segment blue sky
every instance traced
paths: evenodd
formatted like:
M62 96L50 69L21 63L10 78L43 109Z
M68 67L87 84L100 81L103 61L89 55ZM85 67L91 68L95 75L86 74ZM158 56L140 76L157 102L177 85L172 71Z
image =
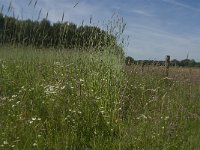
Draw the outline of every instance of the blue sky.
M90 17L92 16L94 24L102 24L110 19L114 12L122 16L127 24L125 34L130 36L129 41L129 46L125 49L126 55L130 55L135 59L148 59L161 60L165 58L165 55L171 55L171 59L177 59L181 60L186 58L189 52L189 59L195 59L196 61L200 61L200 0L80 0L79 4L74 9L73 7L77 2L79 0L38 0L36 7L34 8L35 0L33 0L30 6L28 6L30 0L12 0L12 5L16 16L26 18L37 19L39 10L42 9L41 17L45 17L47 12L49 13L48 19L54 22L61 20L63 12L65 13L65 21L70 21L79 24L84 20L85 24L89 24ZM0 5L5 5L4 13L7 13L7 8L9 4L10 0L0 0Z

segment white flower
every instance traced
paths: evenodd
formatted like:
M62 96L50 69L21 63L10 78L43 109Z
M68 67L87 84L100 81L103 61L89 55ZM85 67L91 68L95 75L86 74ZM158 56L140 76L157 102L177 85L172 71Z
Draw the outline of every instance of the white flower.
M58 66L62 64L59 62L54 62L54 65L58 65Z
M32 120L35 121L36 119L36 117L33 117Z
M36 147L37 145L37 143L34 143L33 146Z
M28 122L31 124L34 122L32 120Z
M164 120L168 120L169 118L169 116L166 116Z
M148 117L143 114L142 114L138 117L136 118L138 119L143 118L144 119L148 119L146 118Z
M78 111L78 114L82 114L82 112L80 111Z
M63 86L62 85L61 90L65 89L65 86Z
M41 136L39 133L38 137L40 138Z
M57 87L49 85L48 85L44 87L45 89L45 91L44 91L47 95L52 94L56 94L57 92Z
M3 141L4 146L5 145L8 145L8 141L6 140L7 141Z
M80 79L80 82L84 82L84 80L82 79Z
M102 114L104 114L104 111L101 111Z
M17 97L17 95L12 95L12 99L13 98Z

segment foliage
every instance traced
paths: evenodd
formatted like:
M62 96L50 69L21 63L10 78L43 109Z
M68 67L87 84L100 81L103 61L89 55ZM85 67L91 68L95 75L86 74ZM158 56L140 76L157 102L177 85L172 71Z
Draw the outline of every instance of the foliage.
M93 48L97 50L104 50L104 48L111 47L117 51L120 51L120 53L124 53L121 47L117 42L117 38L111 32L102 30L98 27L85 25L86 26L78 26L75 24L68 22L62 22L52 23L46 19L44 19L41 21L23 20L19 20L13 17L3 16L3 14L0 14L0 42L1 44L24 45L24 46L31 45L38 48L47 48L49 47L71 49L71 48L82 49Z
M0 149L8 149L12 148L19 149L88 149L103 146L108 149L107 143L112 143L115 139L119 138L120 119L119 115L120 105L120 94L123 83L124 75L122 71L122 60L115 55L109 55L105 52L72 52L49 50L23 49L8 47L0 48L0 107L1 111L0 116L0 131Z
M127 56L125 60L126 65L130 65L134 63L134 59L130 56Z
M116 55L109 55L105 52L87 52L57 51L49 49L44 49L40 50L33 48L15 48L6 46L0 48L0 127L0 149L96 149L178 149L198 149L199 145L199 134L197 133L199 128L199 109L200 87L198 82L190 82L186 79L180 80L174 80L149 73L140 73L136 69L137 66L132 65L125 69L123 63L125 61Z
M170 65L172 66L187 67L200 67L200 62L197 62L193 59L189 59L179 60L181 61L174 59L172 61L171 59ZM165 61L161 61L149 60L134 60L135 64L139 64L143 63L147 65L165 65Z

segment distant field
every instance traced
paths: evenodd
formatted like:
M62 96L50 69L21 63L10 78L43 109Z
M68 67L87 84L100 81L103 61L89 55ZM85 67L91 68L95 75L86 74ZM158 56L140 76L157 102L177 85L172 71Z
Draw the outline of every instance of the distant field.
M31 48L15 48L7 46L0 48L0 149L14 149L18 150L35 149L104 149L112 150L121 149L129 150L136 149L189 149L194 150L199 148L200 132L199 134L200 122L200 70L187 68L170 68L169 78L164 78L163 73L163 67L158 67L146 66L142 72L140 66L133 66L125 67L124 61L121 57L104 52L71 52L60 51L53 49L43 49L38 50Z
M170 66L169 71L169 78L172 78L174 80L184 81L188 80L191 81L195 81L200 82L200 68L196 67L198 68L192 67L194 68L186 67L178 67ZM160 77L165 76L165 66L149 65L145 65L142 70L142 66L140 65L130 65L132 66L127 66L127 70L132 70L138 73L145 74L150 74L160 76Z

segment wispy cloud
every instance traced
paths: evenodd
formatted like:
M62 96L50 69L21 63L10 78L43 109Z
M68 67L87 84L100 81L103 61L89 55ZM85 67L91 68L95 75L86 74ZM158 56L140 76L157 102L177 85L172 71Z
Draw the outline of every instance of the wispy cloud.
M152 14L143 10L129 10L130 13L133 13L141 15L148 16L148 17L153 16Z
M178 2L174 0L161 0L164 2L169 3L173 5L174 5L188 9L198 12L200 12L200 9L196 8L186 4Z

